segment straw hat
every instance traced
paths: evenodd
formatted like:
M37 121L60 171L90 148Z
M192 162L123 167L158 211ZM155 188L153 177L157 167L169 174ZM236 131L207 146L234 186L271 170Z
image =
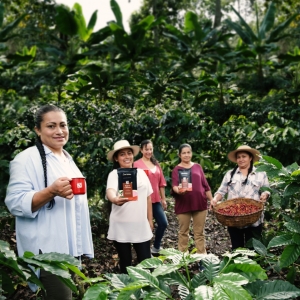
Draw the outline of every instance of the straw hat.
M228 153L228 159L231 161L236 163L237 162L236 157L236 153L239 152L248 152L252 154L253 158L253 162L255 162L259 160L259 156L257 156L261 153L259 151L250 147L246 145L241 145L243 146L240 146L235 150Z
M134 157L135 156L139 153L140 147L136 145L130 145L128 141L126 140L120 140L115 143L113 147L113 150L109 151L107 155L107 159L110 161L113 161L113 157L115 153L116 152L122 149L124 149L128 148L132 149L133 153Z

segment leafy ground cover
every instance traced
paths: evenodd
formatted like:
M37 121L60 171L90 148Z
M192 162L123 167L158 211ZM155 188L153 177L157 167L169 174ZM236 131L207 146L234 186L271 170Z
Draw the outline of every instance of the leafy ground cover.
M118 256L112 242L106 239L106 235L108 228L108 224L92 224L93 237L95 250L95 258L91 260L85 257L82 262L83 266L83 273L90 278L98 277L106 273L118 273ZM212 253L221 257L223 253L230 250L230 240L226 228L220 224L218 222L212 212L209 212L207 219L205 228L207 245L207 253ZM167 216L169 224L165 234L162 247L167 248L177 248L177 237L178 225L176 216L174 212L174 203L172 199L169 199L168 205ZM28 287L21 287L20 285L14 295L9 298L10 299L26 300L30 299L37 300L42 299L30 291ZM16 246L15 231L11 229L8 224L0 233L0 240L4 240L10 243L12 249L16 250ZM193 232L191 227L190 251L194 248L193 238ZM195 274L199 272L197 264L191 266L193 274ZM84 293L84 287L79 286L79 290ZM174 288L174 296L177 292L175 286ZM134 253L133 256L135 260Z

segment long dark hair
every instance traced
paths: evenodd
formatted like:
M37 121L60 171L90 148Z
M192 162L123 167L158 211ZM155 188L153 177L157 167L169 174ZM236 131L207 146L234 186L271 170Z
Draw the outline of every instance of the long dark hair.
M118 161L116 161L116 159L118 155L119 151L123 150L121 149L117 151L113 154L113 169L117 169L120 168L120 165ZM134 152L132 148L128 147L128 150L129 148L132 152L133 155L134 153Z
M153 147L153 144L151 140L147 139L145 141L144 139L141 143L140 148L142 149L149 144L152 144ZM156 165L158 165L158 161L157 160L153 154L153 152L151 157L150 160L153 164L154 165L158 166Z
M250 167L249 167L246 179L242 182L242 185L246 185L248 180L248 176L252 173L253 168L253 157L252 153L242 150L244 151L239 151L242 152L246 152L252 159L250 162ZM235 173L238 168L238 166L237 164L233 170L232 169L230 176L231 174L230 181L226 184L231 185L232 181L232 179ZM236 156L238 153L237 151Z
M191 152L192 150L192 148L190 144L186 143L182 144L179 146L178 152L178 156L179 155L181 154L182 150L182 149L187 147L190 148ZM179 158L179 163L181 163L181 160L180 155Z
M41 129L41 124L43 120L44 115L48 113L53 111L58 112L64 112L62 109L56 106L52 105L46 105L41 107L37 110L37 111L35 115L35 126L37 129ZM47 163L45 151L41 140L40 136L37 136L35 143L38 150L40 154L43 167L44 179L44 181L45 189L48 185L47 184L48 181L47 176ZM52 209L55 204L55 199L53 198L49 203L47 206L47 209Z

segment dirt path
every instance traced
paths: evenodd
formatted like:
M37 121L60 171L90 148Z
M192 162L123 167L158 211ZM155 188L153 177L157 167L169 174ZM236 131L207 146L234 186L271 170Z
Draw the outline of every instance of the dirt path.
M113 246L112 242L106 239L107 226L103 226L99 233L99 228L94 228L97 233L93 236L95 249L95 259L91 261L89 260L84 260L84 262L88 271L87 274L90 277L99 276L104 273L118 273L118 258L117 253ZM209 212L207 217L205 229L206 239L206 245L207 253L212 253L218 256L220 256L227 251L230 251L231 244L229 236L225 227L218 222L212 212ZM162 244L162 248L173 248L177 249L178 233L178 224L176 216L174 212L174 202L170 200L166 214L169 224L164 236ZM190 245L189 250L194 249L193 232L191 228L190 237Z

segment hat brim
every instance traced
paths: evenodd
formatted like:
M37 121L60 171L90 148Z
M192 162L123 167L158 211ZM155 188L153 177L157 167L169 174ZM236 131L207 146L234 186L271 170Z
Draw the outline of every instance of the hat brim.
M255 162L259 161L260 157L259 159L260 152L258 150L250 148L251 149L237 149L228 153L228 159L231 161L235 163L237 162L236 155L239 152L248 152L252 154L253 158L253 162Z
M113 157L115 153L115 152L119 151L123 149L132 149L133 153L134 157L135 156L139 153L140 149L140 147L136 145L128 145L123 147L122 147L116 150L112 150L108 152L107 157L108 160L113 162Z

